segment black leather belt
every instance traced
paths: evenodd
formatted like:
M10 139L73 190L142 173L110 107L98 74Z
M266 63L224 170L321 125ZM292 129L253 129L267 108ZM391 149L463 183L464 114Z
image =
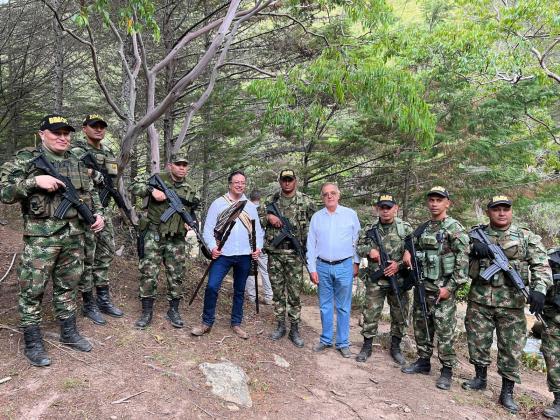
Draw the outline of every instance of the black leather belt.
M348 257L340 260L330 261L323 259L319 257L318 256L318 260L326 264L331 265L337 265L343 262L352 257Z

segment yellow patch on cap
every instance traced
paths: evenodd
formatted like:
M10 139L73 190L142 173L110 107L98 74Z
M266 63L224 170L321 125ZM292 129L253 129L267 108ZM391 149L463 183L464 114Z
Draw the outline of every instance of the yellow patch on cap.
M436 186L432 187L430 191L435 191L444 192L445 194L446 190L444 187L440 186Z
M58 116L54 116L56 117L51 117L48 119L49 123L50 124L63 123L68 124L68 122L66 118Z
M510 201L508 197L504 195L497 195L499 196L495 196L492 198L492 202L501 201Z
M96 119L103 120L104 120L102 116L98 114L91 114L89 115L88 115L87 119L92 120Z
M394 201L392 195L385 194L380 196L378 201Z

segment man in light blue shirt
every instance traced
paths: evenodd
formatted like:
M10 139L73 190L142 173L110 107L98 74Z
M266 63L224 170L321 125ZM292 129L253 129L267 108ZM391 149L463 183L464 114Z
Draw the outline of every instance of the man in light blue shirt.
M256 206L249 201L245 206L243 211L237 219L233 228L223 247L219 250L214 234L214 229L221 213L240 200L248 200L244 194L247 179L242 171L234 171L228 176L229 192L215 200L211 205L208 212L203 230L203 238L207 246L212 252L213 263L210 269L207 287L205 291L202 324L192 329L191 334L199 336L209 332L215 320L215 312L218 295L223 279L233 266L234 292L231 319L231 326L234 333L244 339L248 339L248 334L240 328L243 316L243 306L245 285L251 266L251 258L257 259L263 244L263 232L260 224ZM255 219L256 239L256 251L252 252L250 243L251 225L251 219Z
M307 242L307 257L312 282L318 285L318 292L322 326L322 332L319 343L314 346L314 351L319 352L332 346L333 332L333 300L337 310L336 349L346 358L351 356L349 348L349 335L353 277L357 276L359 260L356 250L357 241L359 237L360 225L356 212L349 208L339 205L340 192L336 184L326 182L321 189L321 195L325 207L314 214L311 219Z

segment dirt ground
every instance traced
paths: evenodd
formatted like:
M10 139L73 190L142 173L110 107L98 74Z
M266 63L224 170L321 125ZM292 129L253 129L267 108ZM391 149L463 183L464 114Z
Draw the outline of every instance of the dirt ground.
M60 346L57 340L59 328L53 318L50 305L51 287L45 295L43 328L52 365L47 368L31 367L22 353L22 335L17 329L17 282L15 266L0 284L0 418L13 419L89 418L122 419L166 418L173 419L242 418L269 419L299 418L316 419L394 419L399 418L430 419L476 419L513 417L496 405L501 383L494 364L490 370L489 387L483 394L461 390L460 383L473 374L467 359L464 342L459 345L460 361L451 391L439 391L434 385L440 368L436 357L432 358L432 375L411 376L402 374L387 352L385 339L375 346L373 355L366 364L343 358L333 349L317 355L310 349L320 335L320 322L315 296L305 296L302 318L302 335L306 343L304 349L296 349L286 338L274 343L267 337L274 325L272 307L262 305L260 314L256 315L253 305L246 304L244 326L251 336L247 341L236 338L229 328L229 313L231 306L231 284L225 284L219 299L216 324L209 335L195 338L189 334L190 328L199 321L202 303L199 295L192 307L182 306L181 311L188 327L175 330L164 318L166 305L162 281L152 324L145 332L132 326L141 311L137 295L137 265L134 249L126 247L122 257L117 257L110 273L114 301L127 313L122 319L109 318L106 326L96 326L79 315L79 330L93 342L95 348L89 353L81 353ZM253 408L241 408L213 396L198 365L204 362L215 362L227 359L243 368L250 379L249 385ZM516 387L515 394L523 408L518 417L529 418L542 417L543 407L551 402L544 373L523 371L523 384ZM6 210L0 207L0 221L10 220L9 226L0 225L0 279L8 269L13 253L22 251L21 226ZM358 322L359 311L354 309L351 328L352 352L357 353L361 345ZM187 277L191 286L204 270L203 263L192 269ZM284 369L274 364L273 353L289 361L290 367ZM383 321L380 332L388 333L388 323ZM409 352L408 357L411 361L415 355Z

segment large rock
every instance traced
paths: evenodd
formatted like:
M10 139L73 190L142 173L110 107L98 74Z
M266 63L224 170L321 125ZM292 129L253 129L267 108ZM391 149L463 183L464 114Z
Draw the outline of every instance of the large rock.
M234 403L244 407L252 407L252 402L247 383L249 378L241 368L229 362L224 362L215 364L207 363L203 363L199 365L200 370L203 372L207 380L207 384L212 386L212 393L226 401Z

